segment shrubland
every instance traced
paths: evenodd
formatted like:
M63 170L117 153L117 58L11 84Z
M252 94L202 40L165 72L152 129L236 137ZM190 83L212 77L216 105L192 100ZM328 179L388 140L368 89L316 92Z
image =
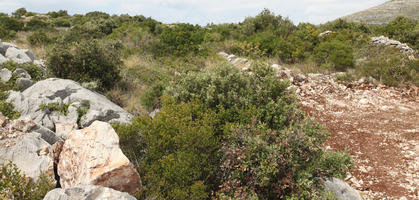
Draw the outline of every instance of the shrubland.
M144 199L327 199L330 195L324 193L321 183L321 177L344 177L351 166L351 158L345 153L324 150L323 144L328 136L326 130L303 113L294 95L288 88L290 83L278 79L267 63L276 63L294 67L303 72L325 73L346 72L339 80L348 81L370 76L387 85L396 86L419 85L419 63L397 49L371 44L370 37L384 35L407 43L417 51L419 22L401 16L387 25L373 26L337 20L320 25L305 23L295 24L290 20L265 9L258 15L246 18L243 22L228 24L210 24L203 26L181 23L165 24L144 16L112 15L101 12L70 15L65 10L55 11L44 14L18 11L12 16L0 14L0 38L4 41L20 41L29 47L47 49L45 57L49 76L71 79L103 94L136 116L131 125L113 124L120 137L120 144L123 151L135 165L142 178L143 187L137 197ZM239 70L217 55L218 50L254 60L250 73ZM18 116L9 105L4 103L8 91L15 86L11 83L2 83L1 111L12 118ZM147 113L159 108L159 112L152 120ZM327 30L332 32L322 36L318 35ZM49 105L44 106L49 109L59 109ZM23 34L28 37L24 41L20 38Z

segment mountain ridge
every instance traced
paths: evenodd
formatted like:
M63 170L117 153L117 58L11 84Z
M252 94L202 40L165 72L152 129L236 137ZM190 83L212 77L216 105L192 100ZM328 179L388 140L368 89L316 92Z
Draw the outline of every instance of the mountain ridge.
M342 19L354 22L363 22L368 24L377 25L387 24L392 20L399 16L406 16L415 19L419 19L419 0L391 0L384 3L374 7L358 12L342 17Z

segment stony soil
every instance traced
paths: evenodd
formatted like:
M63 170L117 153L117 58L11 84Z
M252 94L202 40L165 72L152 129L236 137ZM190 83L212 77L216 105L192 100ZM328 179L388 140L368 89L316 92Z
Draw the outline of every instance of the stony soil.
M414 86L410 88L394 88L360 82L348 84L340 84L335 82L333 76L316 74L309 74L304 81L294 82L296 92L304 110L314 119L325 126L332 136L326 143L326 147L335 150L347 151L353 158L354 166L346 180L351 186L358 190L365 199L419 199L419 89Z

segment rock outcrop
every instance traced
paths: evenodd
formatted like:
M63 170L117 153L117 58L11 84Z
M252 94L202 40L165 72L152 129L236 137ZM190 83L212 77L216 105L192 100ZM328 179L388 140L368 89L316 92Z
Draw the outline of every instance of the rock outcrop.
M75 187L64 189L59 188L52 190L46 194L43 200L135 200L137 199L127 193L117 191L109 188L98 186L88 185L90 186L83 186Z
M45 68L44 64L42 60L35 60L35 56L34 55L30 50L26 49L21 49L16 45L11 43L3 42L0 39L0 64L1 64L8 61L13 61L19 64L32 63L36 65L37 65L43 69Z
M138 191L141 185L140 178L133 166L125 155L124 155L119 147L119 139L117 134L109 124L104 122L95 121L88 127L81 130L73 130L68 136L63 146L59 157L58 170L61 185L64 189L82 185L98 185L111 188L120 191L134 193Z
M53 161L49 155L51 151L51 144L61 140L55 136L54 133L45 128L35 124L31 119L20 119L9 122L7 118L2 116L0 120L2 122L0 128L0 164L6 164L11 161L27 176L37 180L41 173L53 176Z
M325 181L324 184L326 191L330 191L334 193L337 199L338 200L362 200L362 198L358 192L347 184L347 183L339 179L333 178L332 178Z
M371 40L372 43L377 44L388 46L391 46L400 49L401 52L406 53L412 53L415 51L406 44L398 41L389 39L390 38L383 36L379 36L381 37L372 37Z
M230 62L235 65L239 67L247 68L250 67L251 62L247 59L246 58L242 58L238 57L233 54L228 54L224 52L219 52L218 54L222 56L228 60Z
M121 108L109 100L104 96L86 89L76 82L69 80L54 78L39 81L22 92L11 91L7 100L9 102L10 102L21 112L21 116L28 116L37 123L54 131L57 123L78 123L82 127L88 127L93 121L98 120L108 122L113 122L130 123L132 116ZM60 112L56 110L47 109L48 105L55 105L63 107L68 107L66 113Z

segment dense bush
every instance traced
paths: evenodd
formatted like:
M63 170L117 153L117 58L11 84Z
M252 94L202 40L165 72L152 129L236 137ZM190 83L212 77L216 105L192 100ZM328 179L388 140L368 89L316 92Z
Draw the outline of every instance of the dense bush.
M6 39L15 37L17 31L19 31L23 30L24 26L24 23L20 21L21 20L15 18L9 17L7 15L5 16L0 16L0 38L5 39L6 37Z
M343 71L354 66L354 62L353 49L352 45L347 42L336 39L331 39L333 40L322 42L318 46L314 48L314 52L313 56L315 60L318 64L323 64L328 67L330 66L334 69L339 71Z
M205 54L205 48L200 44L204 41L205 31L201 27L188 24L177 24L172 26L174 27L165 28L159 37L161 43L156 43L154 49L155 55L160 56L172 55L177 56L183 56L190 53L196 55L201 54L199 55Z
M8 164L1 166L0 173L0 199L12 199L21 200L22 199L40 200L44 197L49 190L53 189L55 185L51 183L53 182L49 178L44 175L40 176L38 181L35 181L30 178L24 176L20 170L12 163L8 163Z
M378 80L387 85L392 86L400 86L412 84L419 85L419 63L418 59L414 60L408 59L406 55L402 54L399 50L394 48L382 46L370 46L363 50L361 55L368 59L359 63L357 67L359 72L361 76L368 77L370 76Z
M23 16L27 13L27 10L24 8L21 8L17 9L14 13L13 11L12 16L19 18Z
M223 145L222 150L224 154L224 160L221 166L222 178L222 182L220 190L217 195L222 199L322 199L323 193L320 186L316 182L316 177L346 177L345 173L348 169L351 163L349 155L345 154L325 153L321 147L327 134L311 121L307 120L295 124L287 129L279 130L270 130L266 126L254 124L247 125L233 126L230 135Z
M68 16L68 14L66 10L60 10L58 11L48 12L47 15L48 15L52 18L55 18Z
M29 36L27 40L28 40L29 44L37 46L38 45L44 45L48 44L52 41L48 36L44 30L40 30L33 33Z
M200 102L193 101L189 103L183 103L177 104L171 99L164 100L162 109L153 120L145 116L141 120L142 137L147 149L146 153L147 161L145 165L146 173L143 180L147 188L147 196L151 198L164 199L208 199L211 189L215 189L214 184L214 173L217 167L219 158L217 152L219 145L219 140L215 135L215 131L217 120L216 114L207 108Z
M48 57L47 64L53 75L57 77L70 79L81 82L86 82L97 81L100 85L99 89L104 90L112 88L120 79L119 69L121 62L118 43L104 42L97 40L92 40L88 41L82 41L79 43L72 43L68 44L64 43L59 43L49 52Z
M26 23L25 28L27 30L35 31L38 30L46 28L49 26L49 23L45 22L44 21L43 19L34 17L35 18L33 18L29 21Z

